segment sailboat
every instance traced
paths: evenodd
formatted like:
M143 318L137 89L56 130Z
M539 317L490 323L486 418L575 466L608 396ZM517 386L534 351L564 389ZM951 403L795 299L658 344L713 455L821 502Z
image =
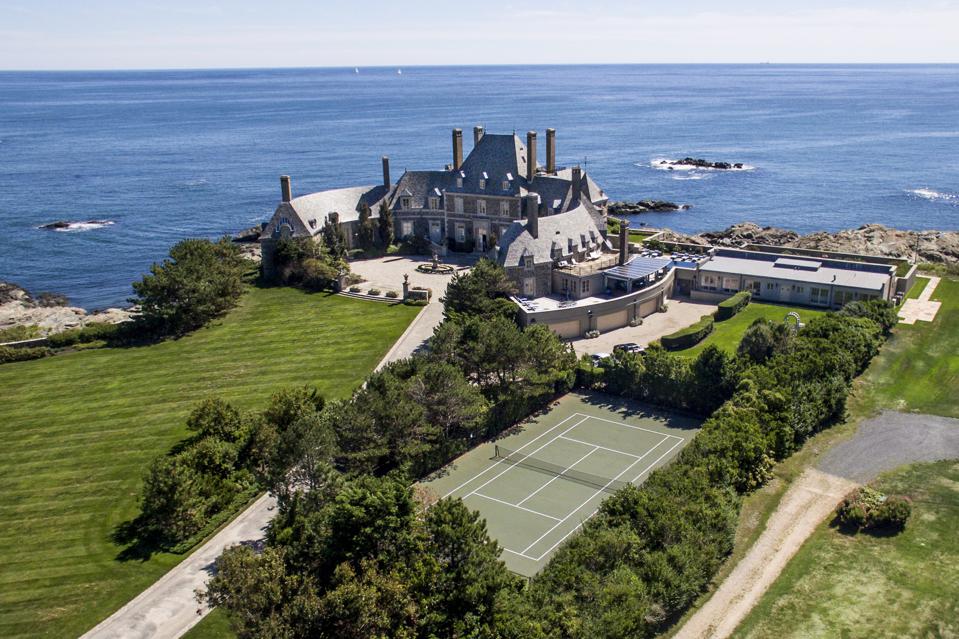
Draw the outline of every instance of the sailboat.
M398 75L402 75L402 69L397 69L397 73Z
M359 74L359 70L358 68L354 68L354 72L355 74Z

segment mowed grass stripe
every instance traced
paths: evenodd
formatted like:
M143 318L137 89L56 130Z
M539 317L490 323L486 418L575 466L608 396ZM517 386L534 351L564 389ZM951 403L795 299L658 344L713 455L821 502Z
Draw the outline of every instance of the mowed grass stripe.
M0 454L0 525L0 637L76 637L113 612L183 558L163 553L143 562L117 560L122 549L111 542L111 535L118 525L136 515L140 478L150 461L186 436L184 421L195 402L215 394L244 409L263 408L273 392L285 386L312 384L326 397L347 397L374 367L420 309L277 288L251 290L227 317L185 338L145 347L76 352L47 359L0 366L0 425L5 443Z

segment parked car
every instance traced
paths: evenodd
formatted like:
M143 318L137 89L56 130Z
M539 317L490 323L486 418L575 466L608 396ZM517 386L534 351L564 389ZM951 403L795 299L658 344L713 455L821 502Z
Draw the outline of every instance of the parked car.
M603 361L609 358L611 354L603 352L598 352L600 353L595 353L591 355L592 361L594 365L601 365Z
M639 344L630 342L631 343L624 343L614 346L614 351L620 351L630 353L641 353L645 351L645 348Z

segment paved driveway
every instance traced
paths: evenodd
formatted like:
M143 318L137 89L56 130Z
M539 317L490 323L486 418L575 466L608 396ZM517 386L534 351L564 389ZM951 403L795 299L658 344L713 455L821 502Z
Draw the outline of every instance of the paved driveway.
M577 339L572 342L577 355L597 353L611 353L616 344L632 342L645 346L663 336L695 323L702 315L711 314L717 309L717 305L685 299L670 299L667 304L668 310L664 313L655 313L645 318L642 325L635 327L625 327L605 333L594 339Z
M428 264L432 259L428 256L416 256L394 255L350 262L350 270L361 277L366 281L359 286L364 290L374 288L402 292L403 276L408 274L411 286L420 286L433 289L434 299L439 300L452 275L427 274L417 271L416 267L421 264ZM471 255L456 255L452 254L439 261L464 269L475 264L478 258Z

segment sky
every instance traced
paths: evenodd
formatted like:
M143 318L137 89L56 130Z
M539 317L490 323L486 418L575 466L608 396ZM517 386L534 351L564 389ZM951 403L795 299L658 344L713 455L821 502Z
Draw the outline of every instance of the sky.
M959 0L751 0L591 0L540 2L445 0L338 0L241 0L214 2L175 0L0 0L0 70L285 67L588 63L959 63Z

